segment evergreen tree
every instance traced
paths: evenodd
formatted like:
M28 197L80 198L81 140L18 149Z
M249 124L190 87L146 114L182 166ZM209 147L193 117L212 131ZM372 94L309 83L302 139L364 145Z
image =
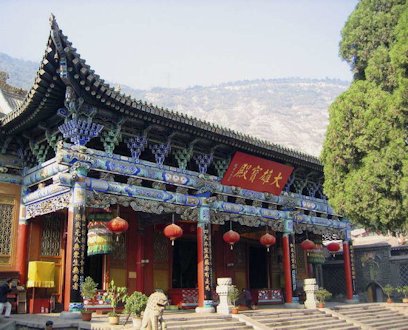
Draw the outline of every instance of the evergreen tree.
M343 213L354 222L372 228L383 230L402 231L408 229L408 161L407 144L408 72L408 6L402 0L362 0L351 15L343 30L340 53L350 64L355 73L355 77L349 89L337 98L329 110L330 119L322 154L325 176L324 190L330 202L338 212Z

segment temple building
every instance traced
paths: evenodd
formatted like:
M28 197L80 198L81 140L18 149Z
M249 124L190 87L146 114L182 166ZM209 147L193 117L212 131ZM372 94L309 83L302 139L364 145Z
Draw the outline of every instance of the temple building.
M322 191L323 167L317 158L129 97L111 87L87 64L51 17L51 29L43 58L31 89L24 98L16 91L7 90L5 81L0 87L0 109L4 114L0 119L0 222L0 272L15 272L24 286L27 282L29 261L53 262L55 266L54 287L47 290L65 310L76 310L82 302L79 289L84 277L91 276L103 291L112 278L118 286L126 286L129 292L137 290L149 294L160 288L167 294L172 304L182 307L205 307L213 304L216 278L231 277L236 287L250 289L256 303L296 303L303 279L313 276L323 279L319 253L323 248L322 241L339 241L343 248L345 280L344 294L348 300L353 296L352 254L350 250L350 224L330 207ZM313 249L312 255L304 249Z

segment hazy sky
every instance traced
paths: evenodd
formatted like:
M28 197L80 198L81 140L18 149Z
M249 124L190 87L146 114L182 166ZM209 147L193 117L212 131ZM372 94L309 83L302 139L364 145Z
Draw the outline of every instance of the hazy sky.
M267 0L261 1L225 0L143 1L107 0L83 1L0 0L0 51L16 57L40 62L49 33L49 17L51 12L55 14L59 26L91 67L104 79L129 85L135 88L168 87L186 87L196 85L211 85L223 82L248 79L290 77L322 78L326 77L352 80L349 68L338 56L338 46L342 27L358 1L354 0Z

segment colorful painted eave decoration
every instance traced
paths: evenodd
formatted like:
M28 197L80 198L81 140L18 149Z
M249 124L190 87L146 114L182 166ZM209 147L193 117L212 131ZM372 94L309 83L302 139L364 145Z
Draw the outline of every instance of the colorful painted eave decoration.
M266 192L279 196L294 168L292 167L240 152L236 152L228 168L226 173L221 181L222 185L235 186L260 192Z

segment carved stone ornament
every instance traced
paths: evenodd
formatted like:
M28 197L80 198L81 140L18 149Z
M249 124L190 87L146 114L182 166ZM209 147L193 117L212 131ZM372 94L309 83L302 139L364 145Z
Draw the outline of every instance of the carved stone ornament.
M34 217L40 215L51 213L61 209L67 208L69 206L71 199L71 191L63 194L50 198L46 200L31 204L26 206L26 220Z

